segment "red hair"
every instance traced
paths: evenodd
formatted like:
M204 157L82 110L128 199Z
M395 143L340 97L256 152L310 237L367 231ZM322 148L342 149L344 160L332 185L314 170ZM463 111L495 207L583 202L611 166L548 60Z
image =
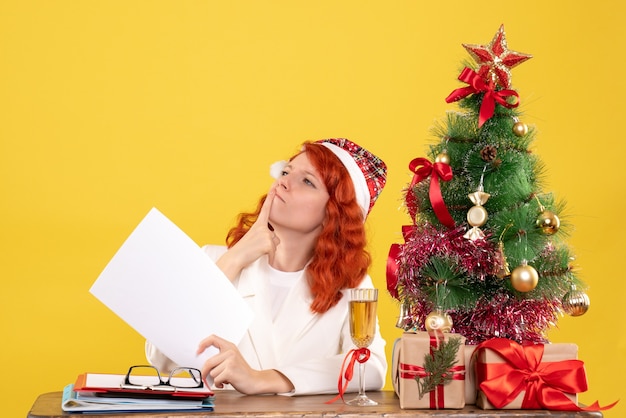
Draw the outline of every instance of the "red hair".
M319 144L305 143L302 152L306 152L309 159L320 175L329 194L324 225L315 245L312 258L306 269L313 300L310 307L313 312L323 313L335 306L341 298L341 290L358 286L367 272L371 262L370 254L366 249L366 240L363 213L356 201L354 186L346 169L337 157L325 147ZM265 199L266 195L261 198L254 213L240 213L237 223L227 234L226 242L229 248L238 242L255 222Z

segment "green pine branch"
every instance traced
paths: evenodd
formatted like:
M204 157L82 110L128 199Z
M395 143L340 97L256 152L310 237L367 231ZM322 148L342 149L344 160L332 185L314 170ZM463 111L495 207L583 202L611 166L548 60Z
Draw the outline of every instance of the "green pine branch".
M418 386L419 398L421 399L425 394L434 390L440 385L448 385L452 380L453 374L450 370L457 362L456 357L461 344L461 338L456 337L451 337L447 342L443 340L438 347L432 350L432 353L427 353L424 357L424 368L427 376L415 378Z
M474 306L479 296L472 287L473 283L469 283L467 272L460 268L460 261L453 258L447 257L439 257L435 256L423 267L420 273L426 279L423 284L422 291L435 306L444 310L448 310Z

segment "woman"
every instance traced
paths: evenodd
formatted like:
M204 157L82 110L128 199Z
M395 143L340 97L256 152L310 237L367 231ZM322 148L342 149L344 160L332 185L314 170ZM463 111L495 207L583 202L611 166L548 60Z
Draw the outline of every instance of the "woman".
M200 343L198 354L213 345L220 352L208 359L203 366L203 375L211 376L217 389L229 385L243 394L305 394L337 392L337 382L346 353L354 347L350 337L347 289L357 287L374 287L367 273L371 258L365 249L366 243L364 221L385 184L387 167L379 158L347 139L328 139L302 145L302 150L274 174L277 179L254 213L241 214L237 224L227 235L227 246L205 246L204 250L231 281L254 311L254 319L244 339L236 345L215 335L209 336ZM376 337L370 348L372 354L367 362L365 377L366 390L382 389L386 373L385 344L377 325ZM145 347L148 360L158 368L165 370L173 368L173 363L148 342ZM357 390L358 382L352 381L347 391Z

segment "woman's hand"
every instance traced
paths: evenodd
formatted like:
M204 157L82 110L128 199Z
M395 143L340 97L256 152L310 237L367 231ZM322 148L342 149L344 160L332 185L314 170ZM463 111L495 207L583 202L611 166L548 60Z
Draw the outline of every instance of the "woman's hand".
M217 260L216 264L231 281L235 279L243 269L255 261L263 255L268 254L271 261L280 242L269 222L269 218L272 204L276 195L276 184L274 184L268 193L257 219L244 236L232 247Z
M212 377L216 388L222 388L226 384L230 384L238 391L244 394L284 393L293 390L293 386L287 378L276 370L256 370L250 367L239 351L236 345L215 335L211 335L200 342L197 354L201 353L210 346L217 347L219 353L206 360L202 368L203 375Z

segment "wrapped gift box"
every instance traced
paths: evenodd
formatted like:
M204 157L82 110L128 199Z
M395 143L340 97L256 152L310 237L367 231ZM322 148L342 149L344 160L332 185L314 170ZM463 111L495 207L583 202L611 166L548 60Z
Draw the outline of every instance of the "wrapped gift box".
M541 347L536 346L523 346L511 341L512 353L509 358L517 357L516 361L508 361L501 355L502 351L489 348L479 345L475 355L472 359L475 363L467 366L475 372L475 386L478 390L476 397L476 405L483 409L548 409L539 407L534 399L530 402L534 405L528 408L524 408L523 403L527 391L540 374L544 374L549 381L548 374L560 368L572 370L572 364L581 370L576 374L580 380L584 377L584 370L581 362L571 363L562 361L577 360L578 348L575 344L558 343L542 345L543 353L537 354ZM518 383L517 389L524 387L514 398L512 397L513 389L502 383L513 381L506 376L514 377ZM575 405L578 401L578 394L555 389L564 395ZM523 357L528 358L528 365L517 368L513 363L524 363ZM531 376L531 384L518 377L524 374ZM491 391L482 384L490 379L493 383ZM546 386L536 386L532 388L547 391ZM510 402L503 404L505 395L511 397ZM534 392L534 398L547 395ZM493 388L502 392L496 394ZM563 386L554 380L557 386ZM556 379L554 373L552 379ZM583 386L586 386L586 379ZM534 350L532 354L529 350Z
M406 332L395 342L392 363L392 378L395 391L399 398L401 409L462 409L465 404L465 338L460 335L448 333ZM450 372L453 378L448 384L438 385L436 389L426 393L421 398L416 377L425 375L424 366L425 355L430 355L431 349L442 341L448 342L451 338L459 338L461 343L455 358L456 362Z
M471 367L473 358L472 357L476 349L476 345L466 345L464 348L464 354L466 370L465 371L465 404L472 405L476 403L477 393L477 389L475 373L475 368Z

